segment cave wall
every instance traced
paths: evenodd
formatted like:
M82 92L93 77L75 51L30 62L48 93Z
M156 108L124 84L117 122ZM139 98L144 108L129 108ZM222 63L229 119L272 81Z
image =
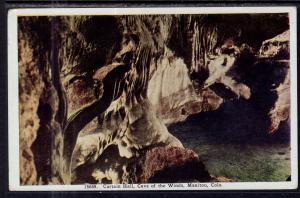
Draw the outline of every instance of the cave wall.
M64 115L61 111L62 108L59 93L61 93L60 87L55 86L59 81L59 72L56 73L58 65L53 64L53 60L55 51L51 46L52 39L56 40L56 37L51 30L51 21L46 17L33 17L31 18L19 18L18 40L19 48L19 88L20 110L20 160L21 184L27 184L48 183L53 175L58 174L59 165L57 166L58 161L57 156L60 151L59 144L61 143L59 137L62 130L63 120ZM43 35L38 33L43 31Z

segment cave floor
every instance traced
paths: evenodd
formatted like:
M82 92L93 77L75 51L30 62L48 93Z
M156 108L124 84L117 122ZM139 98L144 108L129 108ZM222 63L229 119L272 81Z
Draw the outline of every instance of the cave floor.
M230 102L224 105L216 111L190 116L186 121L168 126L169 131L179 139L185 147L189 148L197 152L211 174L215 176L223 176L228 178L235 182L274 181L286 181L290 174L291 170L290 152L289 129L286 125L282 125L277 133L271 136L267 135L263 127L263 121L258 115L253 106L242 101Z

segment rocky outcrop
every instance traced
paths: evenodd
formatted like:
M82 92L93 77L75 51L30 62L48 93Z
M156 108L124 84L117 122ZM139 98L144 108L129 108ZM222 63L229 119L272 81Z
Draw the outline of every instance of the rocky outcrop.
M279 126L282 122L287 121L289 125L290 123L290 119L289 121L290 115L290 73L288 69L284 82L279 85L275 90L276 90L278 96L277 100L274 105L274 106L269 113L270 121L270 125L269 130L268 128L269 133L275 133L279 127Z
M281 123L287 122L289 126L290 110L290 64L289 60L290 54L289 48L290 42L290 34L289 30L288 30L274 37L263 42L259 52L259 57L264 61L266 61L272 64L274 69L275 80L272 85L272 90L276 95L276 101L272 105L268 113L269 120L270 124L269 123L268 130L269 134L275 133L279 128Z
M134 164L134 170L139 171L135 175L137 179L137 183L143 183L147 182L154 183L171 183L193 181L197 181L206 182L211 181L211 177L204 165L196 153L191 150L175 147L155 147L155 148L147 150L144 155L143 155L137 159L136 164Z
M75 169L73 177L73 182L78 184L87 182L96 183L158 183L167 182L171 183L180 182L200 182L216 181L217 179L210 176L204 165L196 153L191 150L178 147L166 146L155 146L151 146L140 151L140 155L129 159L120 156L115 153L118 149L116 146L110 146L96 162L92 164L84 164Z
M289 40L290 34L289 29L281 34L278 35L270 39L263 41L262 45L259 51L259 56L268 58L285 59L289 59L289 45L290 47Z
M288 30L270 39L263 41L262 45L259 51L259 62L264 62L268 65L272 65L273 70L270 74L274 76L274 79L269 89L273 92L276 98L274 102L268 110L269 125L268 126L268 133L271 134L275 133L279 128L281 123L287 122L289 126L290 108L290 61L289 63L290 55L290 34L289 30Z

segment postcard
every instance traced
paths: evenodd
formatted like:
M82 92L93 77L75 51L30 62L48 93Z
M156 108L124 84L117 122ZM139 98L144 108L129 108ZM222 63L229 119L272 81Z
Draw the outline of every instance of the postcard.
M136 8L55 8L11 9L8 13L8 43L9 155L9 190L14 191L105 191L224 190L293 189L298 188L297 94L296 7L140 7Z

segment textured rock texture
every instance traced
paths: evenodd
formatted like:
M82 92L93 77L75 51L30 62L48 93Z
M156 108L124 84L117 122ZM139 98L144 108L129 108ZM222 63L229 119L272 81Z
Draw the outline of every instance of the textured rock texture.
M135 175L138 179L138 183L150 182L153 183L157 182L158 183L166 182L171 183L187 181L203 181L201 182L210 181L212 179L210 175L196 153L191 150L175 147L155 147L155 148L147 150L143 156L137 159L137 163L134 167L136 171L141 171L141 173L135 173Z
M152 104L156 107L157 114L162 118L165 124L169 124L185 120L187 116L193 114L204 111L213 110L219 106L223 100L213 92L209 90L205 90L200 93L197 93L190 78L188 68L182 59L177 57L168 49L163 56L157 60L156 65L157 68L150 79L148 87L147 95Z
M196 153L191 150L178 147L166 146L158 146L146 148L140 151L140 155L129 159L116 154L118 149L116 146L111 146L92 164L85 164L78 167L73 175L72 182L78 184L87 182L96 183L145 183L149 182L153 183L168 182L176 182L203 181L201 182L216 180L216 178L210 176L204 165Z
M37 112L39 104L39 99L41 96L44 84L41 78L40 73L37 66L36 60L33 56L33 51L30 47L28 41L23 40L24 35L20 35L21 42L19 42L20 56L19 62L20 74L19 86L20 92L19 100L20 100L20 162L21 171L20 169L21 184L37 184L37 179L36 181L37 176L36 169L34 163L34 157L32 151L30 147L36 138L38 129L40 125L40 120L36 112Z
M269 133L274 133L279 127L280 123L287 121L289 125L290 124L289 120L290 116L290 80L289 76L290 74L288 70L288 74L287 72L284 82L279 85L276 89L276 90L278 97L278 98L274 106L270 112L269 113L271 123L269 129Z
M289 40L290 34L289 30L288 30L280 34L273 38L266 40L263 42L259 52L259 55L263 57L271 58L275 58L288 59L289 57Z
M287 30L289 25L275 25L271 22L276 18L286 24L286 15L240 15L242 17L217 15L171 15L137 16L75 16L53 17L19 17L19 41L20 155L20 176L21 184L59 184L82 183L124 183L193 180L202 181L217 180L218 176L211 177L200 159L193 151L183 148L181 142L168 131L166 125L183 121L191 114L215 110L224 102L242 97L262 108L262 113L271 120L270 132L275 132L280 122L287 119L289 78L285 68L289 67L287 62L280 60L288 51L278 53L275 58L259 49L261 42L264 49L277 38L265 41ZM250 25L261 27L259 37L251 38L253 31L243 25L245 20L251 21ZM260 16L271 23L269 31L260 22ZM271 96L275 96L268 104L262 103L260 98ZM266 72L259 72L263 69L273 71L270 79L266 78ZM274 76L281 76L275 83ZM287 44L279 41L278 46Z
M263 42L259 52L260 57L269 59L273 59L280 68L281 66L281 72L277 70L277 76L282 80L273 84L273 89L277 96L276 102L275 103L269 112L270 124L268 130L269 134L276 132L280 124L286 120L289 125L290 111L290 71L289 67L290 47L289 49L290 41L290 34L289 30L285 31L285 32Z

